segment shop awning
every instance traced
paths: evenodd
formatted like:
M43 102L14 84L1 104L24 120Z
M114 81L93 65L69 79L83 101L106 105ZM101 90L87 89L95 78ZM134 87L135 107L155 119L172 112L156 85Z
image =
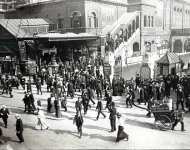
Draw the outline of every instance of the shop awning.
M168 52L156 62L159 64L164 64L168 65L171 64L180 63L181 62L180 58L177 54L169 52Z
M65 34L59 33L54 33L40 34L36 35L36 38L39 38L48 39L48 41L75 41L79 40L77 41L86 40L94 40L98 38L98 36L87 33L83 33L77 34L69 32L67 33L63 33Z
M12 35L16 38L19 39L33 39L34 34L39 33L47 33L47 31L51 23L46 20L41 18L36 18L34 19L0 19L0 26L1 26L5 29Z

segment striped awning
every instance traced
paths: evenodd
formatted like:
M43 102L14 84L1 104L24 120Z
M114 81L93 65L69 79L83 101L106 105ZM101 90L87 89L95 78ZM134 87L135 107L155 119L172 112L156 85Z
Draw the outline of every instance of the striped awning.
M168 65L171 64L180 63L181 62L180 58L177 54L170 52L168 52L156 62L159 64L164 64Z

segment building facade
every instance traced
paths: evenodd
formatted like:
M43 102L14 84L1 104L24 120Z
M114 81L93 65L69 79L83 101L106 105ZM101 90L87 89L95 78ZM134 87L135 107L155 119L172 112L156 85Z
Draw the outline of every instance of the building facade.
M0 18L5 18L6 13L11 11L15 11L16 0L0 0Z
M6 12L5 17L10 19L21 18L43 18L53 21L49 31L64 33L70 32L77 33L88 33L99 36L100 40L94 42L92 41L86 44L89 45L93 45L96 52L99 48L101 51L102 57L113 66L112 73L124 77L125 79L129 79L135 74L140 72L142 64L147 63L151 71L149 76L154 77L155 61L165 54L166 50L177 53L181 55L185 54L190 51L190 32L189 28L190 24L190 3L186 0L106 0L53 0L18 0L15 6L15 10Z

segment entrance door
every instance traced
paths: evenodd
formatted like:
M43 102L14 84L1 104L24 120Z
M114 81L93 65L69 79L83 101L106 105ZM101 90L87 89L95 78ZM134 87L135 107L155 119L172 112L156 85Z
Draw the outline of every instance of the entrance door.
M151 70L147 63L146 63L142 65L140 70L140 74L142 79L150 79L151 77Z
M171 74L174 75L176 74L176 68L174 67L172 68L171 69Z

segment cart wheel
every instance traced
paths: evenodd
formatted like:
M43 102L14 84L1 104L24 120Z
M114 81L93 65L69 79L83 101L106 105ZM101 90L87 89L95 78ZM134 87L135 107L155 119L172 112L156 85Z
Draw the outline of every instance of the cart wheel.
M171 130L172 126L172 122L170 118L169 117L165 115L161 115L160 118L160 122L159 120L160 124L158 125L160 129L161 130L165 130L163 131L167 130Z

